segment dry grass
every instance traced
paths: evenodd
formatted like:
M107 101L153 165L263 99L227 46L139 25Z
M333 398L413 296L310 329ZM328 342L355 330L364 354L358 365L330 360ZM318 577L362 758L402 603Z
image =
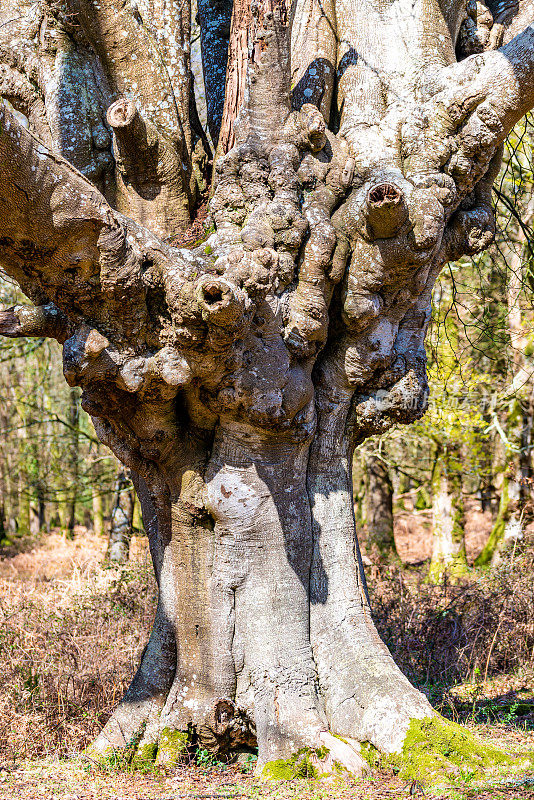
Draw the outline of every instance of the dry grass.
M129 683L148 635L153 614L155 595L151 566L147 561L145 540L134 541L132 562L126 570L102 568L106 542L80 528L74 540L69 541L57 534L49 535L34 549L0 561L0 660L3 690L0 702L0 757L3 762L14 763L23 759L78 752L94 737Z
M531 531L522 542L506 553L499 568L485 573L471 571L461 583L438 586L425 583L424 570L408 570L395 567L372 567L373 578L370 582L371 599L374 617L380 632L404 672L421 687L444 689L467 680L476 683L485 682L486 678L501 675L515 675L516 682L527 685L534 694L534 535Z
M155 590L145 539L134 539L131 562L126 569L102 567L106 542L79 528L72 542L54 533L22 552L7 554L0 562L0 672L4 686L0 701L0 799L124 800L225 797L230 798L300 798L304 800L399 800L410 797L410 789L391 774L377 774L360 782L342 778L331 784L297 781L290 784L262 784L233 765L183 766L169 774L154 772L143 774L113 769L102 771L77 755L99 730L131 679L148 635L155 606ZM397 655L404 669L423 672L432 652L444 664L446 644L435 645L444 630L454 654L447 659L459 658L451 628L443 629L443 603L459 614L471 604L471 618L480 620L480 607L491 626L500 615L503 640L494 645L490 673L517 662L517 655L504 655L514 648L513 614L523 607L509 603L493 610L490 583L481 588L447 587L438 590L408 581L398 590L399 575L380 573L374 595L384 628L389 614L387 635L397 635ZM475 726L511 753L534 747L534 736L508 720L507 724ZM485 800L534 800L534 787L475 789L458 785L446 797ZM498 674L488 686L488 696L500 695L522 681L517 670L513 677ZM527 556L518 552L514 568L521 592L525 592ZM523 630L521 611L519 628L527 643L529 634ZM506 598L515 598L519 588L507 593ZM466 701L459 693L457 702Z
M392 775L379 774L371 778L354 781L349 779L339 778L331 782L299 780L281 783L260 783L232 768L203 770L184 767L175 770L172 775L158 774L104 773L89 769L80 762L40 761L27 763L12 772L0 771L0 800L26 800L60 798L64 800L169 800L207 798L240 798L254 800L342 800L407 800L411 797L425 797L417 787L401 782ZM534 800L534 789L531 785L471 787L459 785L439 795L447 800Z

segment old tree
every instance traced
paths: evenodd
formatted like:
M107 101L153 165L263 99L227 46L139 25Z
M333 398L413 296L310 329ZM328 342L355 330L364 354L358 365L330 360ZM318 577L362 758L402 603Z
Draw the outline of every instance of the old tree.
M33 303L1 311L0 332L7 336L53 337L63 344L64 372L70 386L80 386L98 435L135 474L160 593L153 630L131 687L91 749L93 756L117 749L170 764L191 740L215 752L258 745L258 770L276 777L299 773L304 763L319 774L343 767L359 775L370 747L399 759L408 775L424 768L426 774L454 767L461 755L478 766L507 758L436 715L426 698L399 671L372 625L359 561L351 497L352 449L367 436L422 416L427 398L424 342L434 281L445 262L486 248L495 232L490 193L508 131L534 104L533 0L375 0L253 0L198 0L208 124L216 155L198 121L190 69L191 12L188 0L2 0L0 11L0 93L3 97L0 138L0 261ZM210 186L209 215L199 213Z

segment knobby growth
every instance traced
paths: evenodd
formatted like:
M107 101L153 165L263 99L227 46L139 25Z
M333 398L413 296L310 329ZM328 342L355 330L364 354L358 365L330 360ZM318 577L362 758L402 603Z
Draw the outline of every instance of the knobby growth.
M169 765L193 739L214 752L258 745L260 771L275 777L298 773L300 759L310 757L318 773L331 771L337 762L357 775L366 767L359 743L409 758L410 741L417 750L433 724L413 722L435 716L430 704L399 672L371 622L355 534L350 469L353 448L366 437L423 415L427 399L424 342L434 281L445 262L486 248L495 233L490 193L506 135L534 102L534 36L531 0L512 5L453 2L298 0L290 7L282 0L198 0L209 129L216 153L204 240L180 247L201 226L192 224L213 164L209 141L198 120L190 71L190 11L189 4L74 0L13 3L7 0L0 11L0 92L27 121L27 128L3 105L0 136L0 259L34 304L0 312L0 332L7 336L50 336L63 343L64 372L69 385L83 387L82 403L101 439L131 471L141 500L160 594L153 632L131 687L91 749L94 755L118 749Z

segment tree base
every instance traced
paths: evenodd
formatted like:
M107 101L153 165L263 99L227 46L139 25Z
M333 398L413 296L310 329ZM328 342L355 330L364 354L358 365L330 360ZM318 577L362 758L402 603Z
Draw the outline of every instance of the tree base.
M347 775L357 778L375 770L392 769L405 781L415 781L425 788L438 790L456 786L460 782L475 786L488 780L530 774L534 769L534 754L530 753L523 756L511 756L492 744L486 743L461 726L437 715L411 721L401 753L382 754L370 744L338 736L326 731L319 734L316 747L301 747L290 757L258 763L255 773L262 781L285 781L299 779L327 779ZM144 771L150 768L160 768L168 772L181 764L191 763L197 748L202 746L197 735L190 731L176 731L167 727L158 732L157 741L152 741L143 727L138 736L121 749L110 747L105 749L89 747L85 753L86 757L104 767L117 766ZM226 751L225 756L230 762L242 749Z

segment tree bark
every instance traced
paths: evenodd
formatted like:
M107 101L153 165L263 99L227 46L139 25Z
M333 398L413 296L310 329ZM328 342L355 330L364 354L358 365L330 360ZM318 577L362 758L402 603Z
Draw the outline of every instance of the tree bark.
M187 66L189 8L161 23L161 38L146 23L147 2L131 5L108 0L99 4L75 3L80 30L60 39L68 50L83 47L109 102L115 159L109 168L119 188L105 197L63 158L53 131L53 153L2 108L0 144L0 259L36 306L0 312L0 334L51 336L63 343L64 373L70 386L82 386L82 406L92 415L98 436L131 471L142 505L160 595L153 631L132 685L89 752L106 756L115 748L169 765L183 754L189 740L217 753L258 743L258 770L268 777L292 777L311 765L320 773L335 771L337 762L356 775L365 770L361 741L410 761L406 733L445 723L398 669L372 624L354 521L351 468L354 447L368 436L421 417L427 401L424 342L434 281L445 261L485 248L495 231L490 197L503 139L522 114L534 105L534 33L531 26L498 50L455 60L465 13L459 5L393 3L387 10L369 0L358 13L344 0L320 8L306 0L290 10L282 0L263 0L244 8L243 101L232 101L234 146L216 162L208 239L178 250L164 241L186 228L193 205L187 96L191 82L179 79L168 103L153 107L149 82L169 86L162 61ZM141 64L132 66L138 45Z
M396 554L394 536L393 497L393 488L387 465L379 456L371 455L367 460L366 512L365 519L367 530L367 550L372 552L381 560L388 560L391 556Z
M433 546L428 578L432 582L441 583L446 575L452 581L457 580L467 573L467 567L464 526L462 484L458 452L451 452L446 448L439 447L434 466L432 477L432 528Z

